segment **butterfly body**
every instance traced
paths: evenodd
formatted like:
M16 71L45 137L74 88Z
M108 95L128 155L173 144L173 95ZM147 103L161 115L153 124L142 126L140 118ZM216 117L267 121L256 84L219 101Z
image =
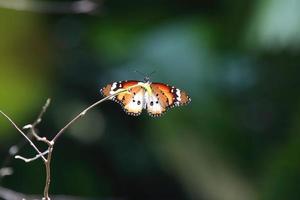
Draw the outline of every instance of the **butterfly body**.
M102 95L106 97L107 96L115 94L123 90L124 91L110 98L114 101L121 105L127 114L136 116L140 115L143 109L147 110L149 115L155 117L160 116L164 113L170 108L177 106L185 105L191 101L190 97L183 91L177 88L168 85L163 83L153 83L146 79L145 82L137 81L134 80L114 82L105 86L101 90Z

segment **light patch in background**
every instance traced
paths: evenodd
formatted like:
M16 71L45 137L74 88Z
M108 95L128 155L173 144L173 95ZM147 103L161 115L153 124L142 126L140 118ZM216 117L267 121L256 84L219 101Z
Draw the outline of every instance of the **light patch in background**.
M37 115L45 100L49 94L49 81L51 77L51 71L48 60L50 51L44 47L49 45L45 39L46 33L43 29L42 21L40 16L26 12L20 12L2 9L1 8L0 22L1 26L0 31L0 37L2 38L0 46L0 109L13 119L18 125L22 126L21 121L26 119L27 123L35 119L31 119L27 117ZM11 137L19 136L16 130L12 128L10 123L1 116L0 119L0 130L1 140L4 142L6 138Z
M145 35L141 41L136 53L138 62L143 63L141 66L147 67L147 71L151 71L150 69L156 70L157 74L154 75L162 80L167 81L171 84L178 84L182 87L192 88L200 85L203 81L207 80L204 75L210 60L210 52L208 52L208 40L206 40L205 34L199 30L199 25L195 23L175 22L159 27L145 34Z
M285 48L289 48L295 50L299 50L300 46L300 0L287 0L283 1L277 0L268 0L266 1L257 1L258 4L255 9L248 29L246 29L246 45L252 48L260 48L264 49L273 50Z
M69 130L66 130L65 134L69 135L77 140L82 143L93 143L100 139L104 133L105 127L105 120L103 116L96 107L89 111L81 118L71 126ZM55 113L55 119L57 126L62 127L78 114L88 107L88 105L82 102L72 102L68 103L63 103L64 107L60 107Z
M172 133L177 134L172 137L165 137L157 135L151 135L149 139L161 162L164 169L170 174L175 175L186 191L192 199L226 200L250 200L257 199L257 193L247 178L240 174L238 168L231 163L226 158L222 153L217 151L215 147L203 138L200 141L199 138L194 136L197 133L187 134L187 129L183 129L177 124Z

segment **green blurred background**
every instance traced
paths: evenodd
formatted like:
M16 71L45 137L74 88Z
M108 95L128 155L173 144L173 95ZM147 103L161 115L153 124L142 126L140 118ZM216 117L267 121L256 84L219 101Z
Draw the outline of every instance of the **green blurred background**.
M130 79L144 79L133 70L149 73L156 69L150 80L177 86L190 94L192 101L188 106L173 109L160 118L151 118L145 113L138 117L127 116L118 104L111 102L101 104L68 130L58 141L53 154L51 194L61 194L96 198L161 200L165 199L180 200L265 200L300 199L300 92L299 66L300 62L300 0L274 0L255 1L193 0L142 0L108 0L103 2L93 1L99 7L91 12L78 14L60 12L19 11L0 7L0 108L21 126L30 123L35 119L47 97L52 97L52 103L40 127L40 134L51 138L64 124L87 106L101 98L98 90L109 82ZM45 176L43 163L39 161L27 164L19 160L13 160L9 165L14 169L13 175L2 178L1 185L19 192L31 194L42 194ZM4 161L10 147L24 139L2 116L0 122L0 163ZM34 152L28 144L20 153L25 156L34 156Z

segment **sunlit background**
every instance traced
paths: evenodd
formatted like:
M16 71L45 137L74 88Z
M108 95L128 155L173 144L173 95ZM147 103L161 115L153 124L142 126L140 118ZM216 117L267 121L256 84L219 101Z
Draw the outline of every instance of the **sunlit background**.
M98 90L109 82L130 79L143 80L144 77L133 71L138 70L146 74L156 71L151 77L152 81L170 84L187 91L193 101L187 106L172 109L161 118L152 118L145 113L138 117L127 116L118 104L107 101L95 108L60 137L53 153L51 195L61 194L95 199L192 200L265 200L300 199L300 77L300 0L231 1L211 0L169 0L157 1L120 0L94 1L84 0L75 5L70 2L29 0L19 7L7 5L10 0L0 0L0 109L13 118L19 126L31 123L36 117L48 97L53 100L39 128L40 135L52 138L58 130L86 107L102 98ZM13 175L1 177L1 186L21 193L42 195L45 177L44 166L41 160L28 164L12 158L5 166L13 168ZM4 117L0 117L0 167L4 165L10 147L25 140ZM30 157L36 155L29 144L21 150L20 155Z

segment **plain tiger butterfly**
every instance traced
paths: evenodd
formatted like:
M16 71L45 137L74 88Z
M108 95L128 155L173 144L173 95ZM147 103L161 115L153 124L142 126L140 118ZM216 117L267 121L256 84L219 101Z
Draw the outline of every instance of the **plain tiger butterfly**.
M191 99L186 92L179 89L173 86L168 85L163 83L153 83L148 80L150 79L146 77L144 82L134 80L130 80L115 82L109 84L102 88L100 91L104 97L115 94L116 93L123 89L128 89L128 91L119 93L115 96L111 97L110 99L120 104L123 108L126 113L130 115L137 116L141 114L143 109L146 109L149 115L153 117L157 117L162 115L164 113L170 108L187 104L191 101Z

